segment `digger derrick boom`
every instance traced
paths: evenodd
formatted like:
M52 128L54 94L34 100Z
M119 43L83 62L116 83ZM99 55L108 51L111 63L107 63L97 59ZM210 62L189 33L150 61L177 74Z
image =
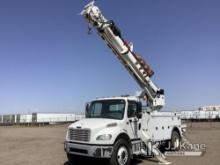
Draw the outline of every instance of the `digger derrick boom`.
M151 79L154 73L150 67L141 56L136 54L133 50L133 45L125 41L122 37L120 29L115 25L114 21L110 21L105 18L98 7L94 5L94 1L85 6L81 14L88 22L91 25L95 28L100 36L117 57L119 60L132 76L143 90L142 95L141 93L142 98L146 99L148 105L151 110L159 110L165 105L165 101L164 90L159 88L155 85Z

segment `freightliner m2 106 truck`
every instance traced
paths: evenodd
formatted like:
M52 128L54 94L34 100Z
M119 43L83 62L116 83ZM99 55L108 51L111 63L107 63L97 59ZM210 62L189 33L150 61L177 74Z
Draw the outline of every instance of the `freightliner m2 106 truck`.
M121 63L128 71L140 86L143 90L139 96L126 96L102 98L94 100L86 105L86 118L70 125L67 132L64 147L69 161L74 163L80 157L108 158L110 165L129 165L131 160L136 155L149 156L151 154L157 158L160 163L169 164L160 148L169 144L172 149L178 149L183 138L183 126L182 128L180 117L174 113L160 111L165 102L164 90L157 87L151 79L154 73L144 59L133 51L133 45L125 40L122 36L121 32L114 22L105 18L99 8L92 2L85 6L81 14L89 24L97 30L98 34L112 51L114 55L118 58ZM147 108L142 105L146 103Z

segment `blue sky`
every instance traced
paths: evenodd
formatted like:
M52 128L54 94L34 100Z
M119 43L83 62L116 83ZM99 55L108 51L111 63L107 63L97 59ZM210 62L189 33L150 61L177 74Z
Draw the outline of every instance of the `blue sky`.
M80 113L84 111L85 102L98 97L126 94L133 94L140 89L135 82L99 37L94 30L92 35L87 35L87 24L79 14L83 7L90 1L60 0L0 0L0 113L22 113L38 111L43 112L76 112ZM100 7L106 17L115 21L123 33L123 37L129 41L133 42L135 51L141 54L148 62L155 72L153 79L156 84L165 89L166 95L166 106L164 110L194 109L202 105L215 104L220 104L220 64L220 1L216 0L151 0L129 1L117 0L105 1L97 0L96 4Z

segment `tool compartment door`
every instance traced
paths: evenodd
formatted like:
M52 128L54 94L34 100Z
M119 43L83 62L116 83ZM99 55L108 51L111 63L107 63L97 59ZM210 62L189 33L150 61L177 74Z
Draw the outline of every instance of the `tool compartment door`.
M174 114L174 113L159 112L145 113L147 112L143 113L142 124L141 122L142 128L142 129L146 129L151 140L152 141L162 141L171 139L171 134L174 127L180 127L181 125L181 120L179 116Z

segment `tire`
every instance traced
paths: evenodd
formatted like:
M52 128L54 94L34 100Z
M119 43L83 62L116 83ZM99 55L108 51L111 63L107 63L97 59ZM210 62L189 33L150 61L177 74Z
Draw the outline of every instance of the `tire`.
M111 165L130 165L131 160L131 156L130 149L129 145L127 141L123 139L118 139L120 140L117 140L114 146L113 152L109 163Z
M181 137L180 136L179 132L175 131L173 131L171 136L170 147L171 145L171 150L176 151L180 150Z
M69 162L71 165L74 164L74 165L77 164L75 165L79 164L80 160L80 157L78 155L68 154L67 152L67 157Z

